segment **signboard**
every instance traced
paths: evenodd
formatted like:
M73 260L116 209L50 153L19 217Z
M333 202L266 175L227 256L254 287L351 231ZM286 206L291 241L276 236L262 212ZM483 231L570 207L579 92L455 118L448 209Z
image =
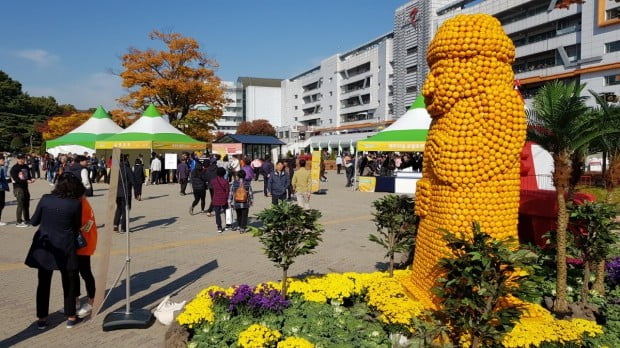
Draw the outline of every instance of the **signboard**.
M376 177L360 176L361 177L358 177L359 186L358 184L359 190L361 192L374 192L376 184Z
M311 192L318 192L320 189L320 169L321 155L321 151L317 150L312 152L311 181Z
M177 154L171 153L173 154L167 153L165 154L164 169L168 170L169 169L177 169Z
M211 152L222 156L227 155L237 155L242 154L242 143L212 143L212 147Z

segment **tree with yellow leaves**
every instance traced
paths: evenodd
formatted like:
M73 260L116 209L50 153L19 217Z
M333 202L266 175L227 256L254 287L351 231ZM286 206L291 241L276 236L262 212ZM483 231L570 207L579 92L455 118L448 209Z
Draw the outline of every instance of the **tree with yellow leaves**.
M47 119L44 123L37 125L36 130L42 134L43 140L48 140L63 136L84 123L91 117L91 113L79 112L77 113L73 113L61 115L53 116Z
M149 34L149 39L163 42L168 48L163 50L148 49L143 51L132 47L127 54L122 55L122 64L124 68L120 75L123 81L122 85L130 90L129 94L119 99L122 104L140 110L151 103L155 104L163 113L167 114L171 122L181 120L187 116L195 105L202 104L208 106L209 112L205 113L198 113L192 117L206 118L204 122L209 123L222 116L223 108L226 101L220 79L216 76L214 71L218 66L217 62L208 58L205 53L201 52L198 42L194 38L185 37L178 33L165 33L155 30Z
M112 120L118 125L123 128L127 127L134 123L140 116L138 113L133 113L125 110L117 109L108 111Z

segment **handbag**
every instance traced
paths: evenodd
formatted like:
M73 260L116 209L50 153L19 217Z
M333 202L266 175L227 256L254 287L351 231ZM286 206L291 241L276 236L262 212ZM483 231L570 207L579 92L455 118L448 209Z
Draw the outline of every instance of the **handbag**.
M79 231L76 235L75 243L76 247L76 249L80 249L86 247L87 245L86 239L83 236L81 231Z
M226 225L232 225L234 221L233 217L232 210L231 208L227 208L225 212L225 219Z

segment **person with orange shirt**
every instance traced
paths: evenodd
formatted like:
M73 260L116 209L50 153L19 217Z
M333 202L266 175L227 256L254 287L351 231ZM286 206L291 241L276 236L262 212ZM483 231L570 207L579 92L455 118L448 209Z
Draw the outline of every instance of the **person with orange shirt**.
M91 314L93 308L92 307L95 295L95 280L92 272L90 259L95 251L97 243L97 227L94 212L88 200L83 196L81 199L82 208L81 217L81 226L80 231L86 241L86 246L77 250L76 252L78 260L78 268L79 274L85 282L88 300L77 312L78 318L83 318ZM79 285L78 287L78 298L79 296Z

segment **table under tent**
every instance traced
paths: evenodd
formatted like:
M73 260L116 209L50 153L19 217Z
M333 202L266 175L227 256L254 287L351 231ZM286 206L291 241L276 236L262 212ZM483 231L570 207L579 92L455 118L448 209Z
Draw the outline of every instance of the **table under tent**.
M82 154L86 152L90 154L95 153L95 145L97 141L103 140L123 131L123 128L114 123L102 106L99 106L87 121L70 132L58 138L46 141L46 152L56 156L69 153L76 154Z
M355 155L357 159L358 152L423 152L431 121L431 117L426 110L423 96L419 95L409 108L407 112L391 125L375 135L364 140L358 141ZM359 176L356 168L355 173L358 190L368 192L390 192L411 194L415 193L417 181L422 177L422 173L409 170L397 171L394 176Z

